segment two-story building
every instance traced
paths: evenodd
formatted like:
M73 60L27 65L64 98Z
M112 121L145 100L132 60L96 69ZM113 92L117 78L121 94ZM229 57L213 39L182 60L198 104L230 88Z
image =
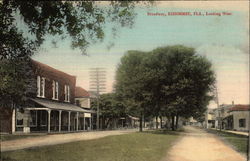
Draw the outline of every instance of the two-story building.
M91 100L89 92L84 89L81 87L76 87L75 90L75 104L80 107L87 110L90 110L91 102ZM91 113L84 113L80 116L82 116L80 120L84 126L81 127L82 130L89 130L93 129L93 118Z
M74 131L85 130L85 122L83 118L90 115L95 112L89 109L91 108L82 108L83 106L79 106L75 105L75 92L79 89L76 86L76 77L68 74L64 72L60 71L49 66L33 60L32 62L33 70L35 76L36 81L37 95L35 98L29 98L27 102L26 107L22 108L16 108L13 113L12 122L12 132L20 131L28 133L29 132L69 132Z

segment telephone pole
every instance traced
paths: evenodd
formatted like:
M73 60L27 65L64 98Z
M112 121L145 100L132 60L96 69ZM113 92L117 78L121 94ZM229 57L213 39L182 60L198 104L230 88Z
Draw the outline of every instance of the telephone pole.
M219 103L218 93L217 86L215 86L215 90L216 94L215 92L216 96L216 100L218 112L218 122L220 131L221 131L222 125L221 117L221 113Z
M99 107L100 101L99 103L100 93L105 92L106 88L106 72L104 68L90 68L89 71L90 69L89 75L90 73L90 88L88 88L92 91L96 92L97 98L97 114L96 127L98 131L100 129L99 122L100 124L99 120L100 110L99 112Z

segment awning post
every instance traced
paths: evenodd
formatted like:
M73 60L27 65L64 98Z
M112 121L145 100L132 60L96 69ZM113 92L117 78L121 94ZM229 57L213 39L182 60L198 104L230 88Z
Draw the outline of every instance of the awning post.
M70 123L71 125L70 121L70 117L71 111L69 111L68 114L68 131L70 131Z
M61 116L62 110L59 110L59 132L61 132Z
M50 118L51 110L49 109L47 110L48 114L48 133L50 133Z
M76 118L77 116L76 120L77 118L76 123L76 131L78 131L78 122L79 112L77 112Z

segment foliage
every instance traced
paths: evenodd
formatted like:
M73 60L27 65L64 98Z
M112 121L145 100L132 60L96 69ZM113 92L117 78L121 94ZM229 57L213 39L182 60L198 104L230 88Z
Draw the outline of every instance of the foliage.
M213 90L213 86L215 79L214 74L211 68L211 63L204 57L197 55L194 49L179 45L174 46L169 46L156 49L150 52L130 51L122 58L117 70L116 83L116 92L132 102L134 101L134 105L137 106L137 111L142 112L148 116L160 116L180 116L188 118L192 116L201 119L203 114L204 113L209 102L213 98L209 94Z
M27 97L31 97L36 95L36 83L34 75L32 71L32 67L30 65L30 59L26 58L18 58L20 59L7 60L5 59L0 61L0 90L1 104L0 102L1 107L10 107L13 103L18 104L19 104L19 106L23 105ZM28 79L23 79L24 75Z
M90 44L103 40L105 36L104 29L107 23L112 26L113 35L116 35L116 31L121 27L127 27L132 28L136 14L134 10L137 1L116 1L106 2L109 4L102 4L101 2L89 1L74 1L76 2L61 1L11 1L4 0L0 5L1 27L1 37L5 39L5 40L1 42L1 52L3 57L11 56L16 53L9 52L7 48L8 43L13 43L15 36L19 34L19 39L15 41L22 44L25 38L31 46L23 46L24 49L38 48L43 42L48 34L58 38L63 39L67 37L71 38L72 42L71 44L72 48L79 48L84 54L86 49ZM52 41L55 42L56 38ZM23 54L27 54L24 51Z
M29 66L30 58L40 47L46 38L46 36L53 36L52 44L67 37L71 38L71 47L80 49L84 55L86 53L86 49L91 43L100 42L104 39L105 35L104 30L107 24L110 25L114 35L116 35L117 30L122 27L127 27L131 28L133 26L136 15L134 11L135 5L139 1L112 1L105 5L101 2L89 1L78 1L74 2L66 1L24 1L4 0L0 2L0 54L0 88L1 104L5 104L5 106L9 106L10 102L19 103L26 98L22 96L25 96L29 95L26 89L29 84L32 80L28 78L33 78L32 73ZM9 102L3 102L3 100L9 100Z
M123 100L125 100L126 104L129 109L128 111L133 111L130 109L133 109L135 116L139 116L140 118L140 131L142 131L142 115L144 112L145 107L146 103L146 94L144 90L146 85L145 82L145 78L143 74L143 68L144 66L142 65L145 55L143 52L137 51L128 51L122 58L117 70L116 75L116 87L115 87L117 95L124 98Z
M100 95L99 104L100 115L103 116L108 117L112 117L117 118L126 116L125 115L125 106L121 103L123 102L117 101L116 96L114 93L107 93L109 94L104 94ZM92 104L93 109L96 109L97 107L97 100L95 100Z

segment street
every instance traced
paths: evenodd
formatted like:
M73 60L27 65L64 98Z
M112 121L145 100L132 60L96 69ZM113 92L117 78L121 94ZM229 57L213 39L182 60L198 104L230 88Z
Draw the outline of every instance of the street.
M246 157L241 154L233 149L229 146L224 143L214 135L208 133L201 129L194 127L189 126L185 127L185 132L183 137L172 147L168 153L168 155L161 161L246 161Z

